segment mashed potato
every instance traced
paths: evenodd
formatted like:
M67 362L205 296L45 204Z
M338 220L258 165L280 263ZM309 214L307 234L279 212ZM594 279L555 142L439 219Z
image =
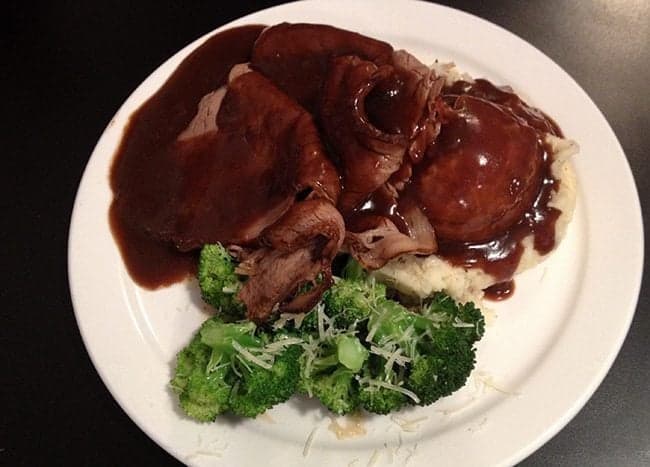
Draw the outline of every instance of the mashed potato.
M494 277L477 268L469 269L454 265L435 255L423 258L410 255L405 255L391 261L382 268L373 273L377 279L390 285L405 295L421 299L437 291L444 291L455 299L461 302L473 301L480 304L483 297L483 290L497 282ZM552 148L552 161L551 170L554 177L560 182L558 190L553 192L549 205L562 211L555 224L555 248L560 243L573 216L576 199L576 176L569 159L580 151L576 142L547 134L546 143ZM522 242L524 250L515 274L531 268L540 263L547 255L541 255L533 248L533 236L529 235ZM448 85L459 79L472 80L466 74L462 74L453 64L434 64L433 68L438 74L446 77Z

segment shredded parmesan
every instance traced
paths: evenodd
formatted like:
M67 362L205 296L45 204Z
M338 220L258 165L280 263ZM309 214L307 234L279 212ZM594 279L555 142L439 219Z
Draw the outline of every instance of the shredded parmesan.
M470 406L473 405L476 400L473 396L470 400L456 407L448 409L437 411L439 412L446 416L455 414L464 410Z
M296 313L298 314L290 313L281 313L278 319L273 323L272 328L275 330L282 328L290 321L294 322L296 328L300 328L303 321L307 313L302 313Z
M228 294L234 294L239 291L239 286L236 284L230 284L223 287L222 288L222 292Z
M404 466L405 466L409 463L411 459L415 454L418 447L418 443L415 443L415 444L412 450L410 450L408 455L405 459L404 462Z
M359 382L368 384L371 386L377 386L392 390L403 394L412 399L416 404L420 402L419 398L416 394L409 390L400 386L383 381L379 380L366 378L362 378Z
M201 450L199 450L187 456L186 459L188 462L200 456L209 457L220 458L224 455L223 454L219 452L213 452Z
M366 337L366 341L370 343L373 339L379 327L380 321L379 319L377 322L373 324Z
M325 338L324 317L325 319L324 307L322 306L318 306L317 309L317 319L319 335L320 339L324 339Z
M372 454L368 461L367 466L368 467L374 467L377 463L381 455L381 450L375 449Z
M386 350L386 349L371 345L370 350L371 353L384 357L387 361L386 368L391 368L393 363L396 363L401 366L404 366L412 360L408 357L401 354L403 349L399 348L397 350L391 351Z
M257 357L250 352L238 343L237 341L233 340L232 343L233 348L245 359L254 364L268 370L272 368L272 364L268 363Z
M520 394L519 392L505 389L496 383L494 381L492 376L484 372L480 372L474 375L475 380L477 381L485 387L506 395L515 396L519 396Z
M282 351L287 347L291 345L302 344L303 340L297 337L287 337L287 338L273 342L265 346L263 350L265 352L273 354L276 354Z
M311 449L312 443L313 445L313 440L317 431L320 428L317 426L312 429L305 442L302 453L303 457L307 457L308 456Z
M419 430L419 424L429 419L425 416L410 420L404 419L395 415L391 416L391 420L400 427L403 431L408 432L415 432ZM400 447L401 445L401 437L400 439Z

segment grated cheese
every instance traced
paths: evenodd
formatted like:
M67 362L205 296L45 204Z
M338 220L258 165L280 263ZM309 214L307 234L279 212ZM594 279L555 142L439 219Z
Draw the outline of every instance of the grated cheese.
M381 455L381 451L376 449L375 449L367 464L367 467L374 467L377 463Z
M403 394L412 399L416 404L420 402L419 398L416 394L409 390L400 386L383 381L367 378L362 378L359 380L361 384L365 383L371 386L377 386L392 390Z
M308 456L312 446L315 435L319 428L318 426L317 426L312 429L305 442L302 453L303 457L307 457Z
M400 427L403 431L408 432L414 432L419 431L419 424L429 419L425 416L410 420L404 419L395 415L391 416L391 420ZM400 439L400 447L401 445L401 437Z
M268 370L272 368L272 364L269 363L257 357L250 352L238 343L237 341L233 340L232 343L233 348L245 359L252 363L256 364L256 365ZM246 364L245 363L242 359L242 363Z

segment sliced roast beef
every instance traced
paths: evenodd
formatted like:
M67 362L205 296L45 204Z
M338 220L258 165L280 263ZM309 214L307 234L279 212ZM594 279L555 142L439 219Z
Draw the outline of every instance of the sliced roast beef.
M349 218L346 226L347 230L344 246L347 251L367 269L377 269L383 266L390 260L402 254L431 254L437 252L437 243L434 231L429 221L420 208L409 198L398 200L398 194L384 186L377 190L373 195L368 208L357 212Z
M435 113L435 98L440 89L429 70L414 58L404 52L395 53L395 64L378 66L374 63L354 56L340 57L332 60L329 74L324 88L319 115L319 120L329 143L338 157L343 177L344 189L339 205L344 215L348 215L365 201L371 193L388 181L392 175L402 167L405 154L410 153L409 164L419 162L425 149L433 140L439 128ZM408 167L400 173L406 177L410 173ZM400 179L402 185L406 180Z
M314 198L296 203L279 221L265 231L260 238L261 247L248 254L239 266L239 272L249 277L239 294L239 298L246 304L248 318L257 322L263 322L276 310L290 312L308 311L318 302L322 294L332 284L331 264L343 241L345 233L343 219L334 205L325 199Z
M235 77L229 84L224 96L219 90L205 97L194 120L178 139L172 152L180 165L178 186L170 201L176 204L173 216L162 220L157 234L171 241L182 251L189 251L207 243L221 242L227 244L245 245L255 241L262 231L277 221L292 205L299 194L303 197L311 192L335 203L340 190L338 175L325 153L311 116L264 77L257 72L246 72Z
M353 32L325 25L313 24L295 24L284 23L265 29L255 43L252 55L251 66L269 78L279 87L312 113L317 109L323 84L329 71L329 62L331 58L346 55L354 55L381 65L391 62L393 49L391 45Z
M324 90L322 104L318 115L328 141L338 157L343 179L344 189L338 205L345 216L351 212L374 191L388 180L391 174L399 169L408 143L407 136L397 133L387 133L371 124L365 112L364 102L366 97L381 80L389 75L391 70L387 67L381 68L373 63L354 56L347 56L334 59Z

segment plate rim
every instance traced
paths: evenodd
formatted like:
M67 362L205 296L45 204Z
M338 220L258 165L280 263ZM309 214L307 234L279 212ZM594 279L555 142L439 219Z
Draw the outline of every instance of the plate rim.
M606 358L592 377L590 385L582 390L582 396L574 401L573 405L544 432L539 435L536 442L522 447L508 458L500 462L508 464L518 462L532 453L557 433L578 413L600 385L611 367L620 350L631 325L639 297L643 267L644 242L640 200L629 163L617 137L600 110L589 96L567 72L533 45L509 31L495 24L471 14L445 6L420 3L426 8L438 8L446 10L451 14L470 17L486 26L494 28L533 49L560 70L582 94L583 98L587 100L598 113L598 117L603 120L612 136L624 164L624 170L633 190L630 208L638 215L639 228L636 232L637 241L636 245L640 253L640 259L633 274L636 280L630 287L630 294L626 306L622 307L628 311L620 333L609 347ZM186 462L173 447L166 445L157 434L144 425L137 414L130 413L116 393L113 385L101 368L84 327L82 315L80 311L79 293L75 293L76 264L72 245L76 237L75 227L80 223L78 218L82 201L80 195L87 174L91 169L95 154L107 138L108 132L117 115L121 114L130 102L136 100L140 106L145 101L137 98L145 89L145 84L160 75L169 75L165 71L171 62L185 56L197 47L208 37L222 30L253 20L261 14L293 7L299 5L305 8L326 2L318 0L311 0L306 2L294 2L276 6L255 12L218 27L193 41L173 55L158 67L144 80L137 87L120 107L98 141L84 170L75 198L68 237L68 277L75 318L87 352L97 372L114 399L131 420L157 444L182 462Z

